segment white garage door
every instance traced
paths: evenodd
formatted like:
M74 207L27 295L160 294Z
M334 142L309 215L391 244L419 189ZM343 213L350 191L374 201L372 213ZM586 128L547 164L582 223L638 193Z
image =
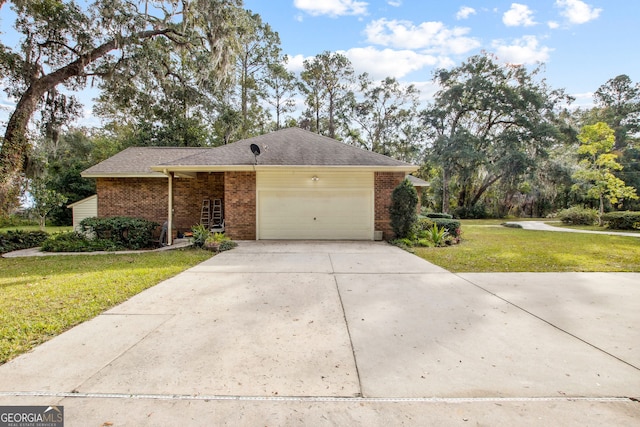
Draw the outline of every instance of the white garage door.
M328 239L373 240L373 173L363 172L339 172L316 170L318 171L258 172L257 177L258 203L258 235L260 239Z

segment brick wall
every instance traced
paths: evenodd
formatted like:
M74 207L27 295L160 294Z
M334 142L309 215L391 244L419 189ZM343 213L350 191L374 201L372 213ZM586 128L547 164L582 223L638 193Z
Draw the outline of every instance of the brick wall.
M199 222L202 198L219 198L223 200L223 209L227 234L234 240L256 240L256 172L225 172L223 173L198 173L196 178L188 179L174 179L174 227L181 231L186 231ZM141 217L161 224L167 220L168 187L167 178L97 178L98 217L123 216ZM389 210L393 189L402 182L405 176L404 172L375 172L374 177L375 203L375 230L383 230L383 239L388 240L395 238L391 228Z
M123 216L138 217L162 223L167 220L168 208L168 178L97 178L98 216L102 217ZM173 204L174 208L173 226L176 230L184 232L190 230L192 226L198 224L200 220L202 200L206 198L213 199L217 198L221 199L224 207L224 173L198 173L196 178L174 178L173 190L174 200Z
M167 178L98 178L96 184L98 199L98 217L126 216L144 218L161 224L167 220L168 186Z
M224 192L224 173L220 172L212 173L197 173L196 178L174 178L173 190L174 200L173 202L174 210L173 220L175 228L180 231L187 231L200 222L201 211L203 199L221 199L223 207L223 216L225 207Z
M405 179L405 172L375 172L374 177L374 183L375 201L374 205L375 213L375 230L383 231L383 240L392 240L395 236L391 224L389 209L391 202L392 191Z
M229 237L236 240L256 240L256 172L224 172L224 179L225 207L225 222L226 232Z

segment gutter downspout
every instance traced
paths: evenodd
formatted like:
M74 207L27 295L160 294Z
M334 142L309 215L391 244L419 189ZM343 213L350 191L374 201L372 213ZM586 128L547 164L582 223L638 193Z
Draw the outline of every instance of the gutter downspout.
M163 172L168 176L168 208L167 231L167 245L170 246L173 244L172 229L173 231L173 172L169 172L165 169Z

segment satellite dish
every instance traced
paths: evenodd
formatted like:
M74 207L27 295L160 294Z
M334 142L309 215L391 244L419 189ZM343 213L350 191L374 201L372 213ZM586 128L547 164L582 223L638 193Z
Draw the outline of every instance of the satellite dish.
M250 147L251 150L254 155L255 156L261 155L260 154L260 150L259 146L255 144L251 144Z

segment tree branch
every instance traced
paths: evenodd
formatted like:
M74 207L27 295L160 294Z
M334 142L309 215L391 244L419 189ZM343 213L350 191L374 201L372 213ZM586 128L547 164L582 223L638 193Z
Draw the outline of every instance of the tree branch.
M40 47L47 47L51 45L58 45L63 47L67 49L78 56L82 54L77 50L63 43L53 40L47 40L46 42L40 43L37 45Z
M81 55L74 61L50 73L39 78L35 78L20 98L6 126L4 141L0 150L0 212L4 212L12 203L16 193L15 188L20 179L20 175L23 169L28 145L26 130L29 122L37 107L38 103L46 93L59 84L73 77L83 76L85 67L103 57L109 52L138 41L159 36L181 36L178 32L169 28L161 28L141 31L119 40L114 38Z

